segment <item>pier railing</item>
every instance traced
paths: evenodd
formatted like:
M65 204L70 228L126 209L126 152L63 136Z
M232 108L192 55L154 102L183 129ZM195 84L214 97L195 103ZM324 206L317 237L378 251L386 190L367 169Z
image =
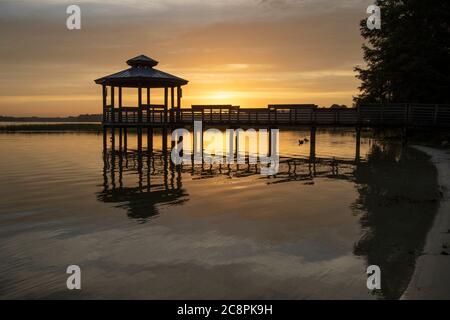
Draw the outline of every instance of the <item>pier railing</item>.
M363 126L367 127L388 126L446 127L450 127L450 105L414 104L367 104L352 108L318 108L314 105L271 105L267 108L242 108L230 105L193 106L189 108L165 110L163 105L144 105L140 108L134 107L115 108L113 113L111 106L107 106L104 111L104 125L153 126L161 126L179 124L185 125L191 124L195 121L201 121L208 125L257 125L292 126L305 125L330 126Z

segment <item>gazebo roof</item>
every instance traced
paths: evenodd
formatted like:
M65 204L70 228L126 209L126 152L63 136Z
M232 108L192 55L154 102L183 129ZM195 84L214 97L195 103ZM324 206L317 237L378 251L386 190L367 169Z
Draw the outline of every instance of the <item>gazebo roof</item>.
M159 88L181 86L185 85L189 82L186 80L153 68L159 63L155 60L144 55L141 55L128 60L127 63L131 68L94 80L96 84L126 87Z

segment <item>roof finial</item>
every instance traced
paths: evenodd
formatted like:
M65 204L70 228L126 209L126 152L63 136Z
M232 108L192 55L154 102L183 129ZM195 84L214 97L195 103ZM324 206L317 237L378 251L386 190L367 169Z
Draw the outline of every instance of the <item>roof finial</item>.
M140 55L138 56L128 60L127 63L129 65L133 67L153 67L157 65L158 63L159 62L145 55Z

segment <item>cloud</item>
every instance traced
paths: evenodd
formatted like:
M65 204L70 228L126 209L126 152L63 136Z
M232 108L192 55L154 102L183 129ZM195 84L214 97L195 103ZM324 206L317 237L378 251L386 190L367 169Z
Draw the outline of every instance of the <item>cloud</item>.
M183 101L188 105L195 101L188 96L207 96L214 92L239 84L233 91L251 90L268 92L276 96L284 96L284 89L290 89L293 97L303 90L330 92L354 92L357 86L352 75L352 66L361 63L359 21L365 14L366 4L371 1L356 0L334 1L329 0L279 1L262 0L208 1L199 0L111 1L89 0L77 1L82 9L82 31L68 31L65 26L65 7L73 1L0 1L0 26L2 33L0 40L0 96L72 96L74 101L65 101L62 107L55 109L44 101L36 104L40 113L62 112L69 114L77 113L80 109L98 112L99 105L75 97L92 96L99 93L92 79L126 68L125 60L142 52L160 61L160 69L191 79ZM23 98L0 104L0 113L37 112L23 104ZM259 99L231 102L255 106L271 103L272 95ZM331 101L318 94L312 102L327 103ZM349 104L352 99L350 95L335 102Z

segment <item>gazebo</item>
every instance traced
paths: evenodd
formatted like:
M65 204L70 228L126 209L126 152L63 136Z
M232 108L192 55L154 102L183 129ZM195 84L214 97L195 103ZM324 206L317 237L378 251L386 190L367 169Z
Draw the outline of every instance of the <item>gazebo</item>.
M158 62L147 56L141 55L126 61L130 68L95 80L96 84L102 85L103 101L103 125L119 126L124 124L145 125L151 125L157 121L161 124L166 124L174 121L179 120L180 115L182 91L181 87L187 84L188 81L170 74L154 69ZM122 88L137 88L137 107L129 107L123 106L122 99ZM156 88L164 89L164 104L160 105L155 104L151 104L151 89L158 89ZM146 90L146 103L143 102L143 90ZM115 95L116 88L118 92L117 106ZM171 112L169 112L169 88L170 90L170 106ZM110 95L108 98L108 85L110 88Z

